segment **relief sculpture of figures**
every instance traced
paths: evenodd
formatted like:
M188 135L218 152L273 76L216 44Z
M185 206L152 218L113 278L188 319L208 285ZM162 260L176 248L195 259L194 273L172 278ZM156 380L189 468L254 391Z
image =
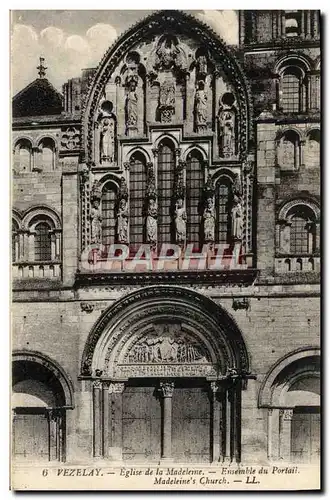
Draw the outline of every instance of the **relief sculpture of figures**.
M208 362L207 355L202 346L176 328L177 332L174 334L171 330L171 325L155 325L155 329L159 333L147 336L135 344L128 354L128 363L162 363L166 362L181 363L189 363L193 362L204 363Z
M102 120L101 126L100 143L100 150L101 162L114 162L115 158L115 121L113 117L107 117Z
M186 225L187 217L186 212L184 206L183 200L184 199L180 198L176 200L175 209L175 223L176 237L176 241L178 244L182 244L185 242L186 238Z
M207 125L207 94L206 94L204 82L200 81L198 84L198 89L195 96L195 127L197 132L200 132L206 129Z
M159 109L161 114L161 123L171 123L172 119L172 116L175 112L175 84L171 81L165 80L161 86L160 91Z

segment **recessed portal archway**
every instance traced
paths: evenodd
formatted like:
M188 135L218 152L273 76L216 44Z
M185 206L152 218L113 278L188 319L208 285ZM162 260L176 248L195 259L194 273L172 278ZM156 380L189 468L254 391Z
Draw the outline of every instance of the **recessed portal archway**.
M224 459L240 461L240 449L241 391L249 375L249 362L244 340L236 323L226 311L208 298L193 291L179 287L157 286L136 291L120 300L107 310L92 329L85 347L82 363L82 377L94 378L93 395L94 427L94 455L140 462L163 459L184 462L197 462L218 461Z

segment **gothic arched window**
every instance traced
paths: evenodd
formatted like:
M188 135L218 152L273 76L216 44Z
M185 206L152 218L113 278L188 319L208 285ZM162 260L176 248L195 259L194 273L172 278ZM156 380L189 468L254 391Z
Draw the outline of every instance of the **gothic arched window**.
M171 243L172 230L171 223L172 199L174 187L175 153L174 146L170 141L165 140L160 143L158 150L158 243Z
M34 249L34 255L35 261L50 261L52 253L51 248L52 247L51 242L51 237L50 233L51 229L47 222L40 222L35 226Z
M186 189L187 197L186 201L187 221L187 243L199 245L200 241L201 203L202 205L202 193L204 181L203 164L203 159L201 153L195 150L187 157L186 180Z
M102 190L101 206L102 216L102 243L106 248L106 253L108 250L110 245L115 243L116 229L116 218L115 214L116 198L116 191L114 186L111 182L107 182L104 186Z
M230 217L232 197L232 184L230 180L225 177L221 177L216 184L216 233L215 237L217 243L230 243L231 233L231 217Z
M129 205L130 243L134 245L144 244L144 219L146 188L147 179L146 178L146 157L141 153L135 153L131 159L129 175L129 186L130 198Z

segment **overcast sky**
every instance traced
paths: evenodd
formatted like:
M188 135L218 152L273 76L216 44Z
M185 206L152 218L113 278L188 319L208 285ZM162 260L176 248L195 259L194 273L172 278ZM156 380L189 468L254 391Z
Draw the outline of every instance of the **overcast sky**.
M120 34L132 25L153 11L143 10L94 10L31 10L25 11L17 10L12 12L12 36L11 40L12 74L12 90L14 95L37 77L37 67L40 55L46 58L47 77L56 88L62 91L62 85L70 78L80 76L81 69L96 66L108 48ZM228 10L224 11L185 11L192 14L208 24L229 44L238 44L238 22L236 12Z

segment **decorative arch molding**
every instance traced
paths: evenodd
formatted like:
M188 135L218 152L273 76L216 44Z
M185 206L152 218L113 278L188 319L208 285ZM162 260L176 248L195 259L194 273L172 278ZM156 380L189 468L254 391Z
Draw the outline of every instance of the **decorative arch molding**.
M278 220L286 220L288 216L288 212L294 207L300 205L310 208L315 215L315 219L318 221L320 218L320 207L316 201L312 200L308 197L301 197L295 198L290 200L283 203L278 212Z
M42 140L47 139L52 140L54 144L54 148L58 147L57 146L57 142L58 140L55 135L51 134L52 133L48 133L46 134L42 134L37 137L34 142L37 147L39 147Z
M23 217L22 224L25 228L29 227L33 218L38 217L47 216L51 221L53 225L55 230L61 230L61 219L55 210L45 205L37 206L32 207L25 211Z
M134 161L134 160L133 156L137 153L139 153L144 156L147 163L151 161L150 155L148 151L147 151L143 148L139 146L136 146L129 150L129 151L127 154L127 158L128 162L130 162Z
M168 133L164 133L158 137L155 141L155 148L158 149L161 142L165 141L166 142L172 142L174 147L178 148L179 146L179 142L177 138L173 135Z
M14 220L18 227L20 229L22 225L22 215L20 211L14 208L12 210L12 219Z
M305 55L297 52L288 52L276 61L274 67L274 73L279 74L286 68L290 66L297 66L299 67L304 70L305 74L311 70L313 66L313 62L312 59ZM297 62L301 64L297 65Z
M272 367L267 374L259 390L258 403L258 408L268 408L272 406L272 388L276 379L281 372L290 365L295 362L302 359L314 356L320 356L320 348L316 346L311 346L309 347L303 347L291 352L278 360ZM296 381L294 379L292 383Z
M114 174L110 173L108 173L104 175L98 180L101 190L102 190L106 184L110 183L113 184L117 192L119 191L120 186L121 176L119 175Z
M320 125L318 124L314 124L306 130L305 129L304 137L303 135L304 140L308 140L313 132L317 132L320 133Z
M276 135L275 139L276 141L280 141L280 140L285 134L294 132L298 137L300 143L302 139L302 131L297 127L290 125L291 126L282 127L278 129Z
M202 159L205 161L207 161L207 154L203 147L198 144L192 144L192 145L188 147L188 149L184 152L183 159L185 161L187 161L189 155L190 155L196 151L202 155Z
M34 362L39 364L43 366L49 370L57 379L60 383L64 393L65 399L65 407L68 409L74 409L74 389L73 384L70 378L66 373L62 367L55 361L46 355L37 351L24 350L14 350L12 360L14 362Z
M132 339L149 332L154 323L158 321L183 325L182 329L192 338L198 338L208 353L210 360L209 376L215 378L224 375L231 367L249 374L249 358L243 337L235 321L222 307L215 304L212 300L189 289L173 286L154 286L135 291L119 300L106 311L97 322L90 333L86 343L82 358L81 376L95 376L97 369L104 373L105 377L116 378L116 370L120 360Z
M232 183L234 183L235 179L235 173L229 169L221 167L215 174L214 173L213 180L214 184L218 183L222 178L225 178Z
M34 141L32 137L23 135L18 137L17 137L14 142L13 152L14 150L14 153L17 146L20 142L24 141L28 142L31 148L31 151L34 146Z
M217 63L235 89L241 113L240 119L242 124L241 152L242 156L247 155L249 146L253 141L252 110L252 96L250 86L237 58L224 42L209 26L201 22L194 17L179 11L166 10L153 13L124 33L108 50L96 70L89 87L83 111L83 133L82 144L88 165L93 161L93 135L94 117L102 97L105 85L115 70L119 62L142 41L153 36L164 33L164 26L170 32L177 30L181 33L195 39L207 50L216 65Z

